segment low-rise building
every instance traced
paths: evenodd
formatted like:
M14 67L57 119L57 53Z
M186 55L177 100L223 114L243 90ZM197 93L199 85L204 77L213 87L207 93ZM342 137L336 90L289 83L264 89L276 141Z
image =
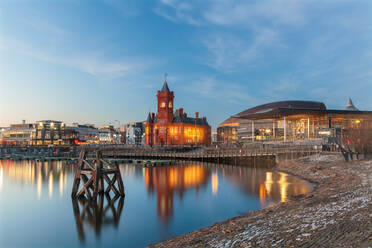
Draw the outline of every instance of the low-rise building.
M69 138L73 138L75 143L78 144L98 144L100 140L99 133L100 133L98 128L94 127L94 125L92 124L86 124L82 125L77 123L74 123L70 126L66 127L66 131L69 130L68 133Z
M120 142L120 133L118 133L112 125L106 125L108 126L104 126L99 129L99 142L102 144L119 144Z
M134 122L126 125L126 136L125 143L127 144L134 145L138 145L145 144L145 128L146 124L143 122Z
M223 143L228 143L260 141L289 141L311 139L320 139L331 140L344 129L357 128L372 129L372 111L361 111L357 109L350 98L344 111L342 110L327 109L325 104L321 102L307 101L286 101L269 103L248 109L237 114L229 118L220 124L217 129L217 141Z
M64 123L60 121L48 120L40 120L42 121L37 121L34 127L31 141L33 145L50 145L56 144L60 145L65 144L66 137L65 134L65 125Z
M35 129L33 124L24 122L20 124L11 124L9 128L2 128L2 132L1 136L2 143L10 144L15 145L27 145L31 143L32 136Z

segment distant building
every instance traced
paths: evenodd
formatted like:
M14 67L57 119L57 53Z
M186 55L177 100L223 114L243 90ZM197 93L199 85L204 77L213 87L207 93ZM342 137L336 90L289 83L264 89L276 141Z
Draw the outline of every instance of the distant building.
M4 141L3 140L3 133L9 129L9 127L0 127L0 140L3 144Z
M125 143L127 144L136 145L145 144L145 126L146 124L142 122L134 122L126 125L126 138Z
M81 144L79 140L79 133L75 128L69 127L67 126L65 130L65 144L68 145L77 145Z
M104 126L99 129L99 142L102 144L119 144L120 142L120 138L119 134L114 128L112 125L106 125L108 126Z
M157 92L157 114L149 113L146 123L146 145L207 145L211 144L211 129L205 117L200 118L197 111L194 118L188 117L186 113L184 113L182 107L174 112L173 113L174 101L174 92L169 90L166 80L161 90Z
M77 123L74 123L70 126L66 127L66 136L70 137L69 138L69 139L73 139L73 142L77 144L85 143L86 144L99 143L99 132L98 128L94 127L94 125L90 124L86 124L82 125Z
M125 144L126 142L126 125L124 124L125 125L121 125L119 129L120 138L120 142L121 144Z
M212 143L218 142L217 141L217 131L213 131L212 134Z
M217 129L217 141L221 143L227 143L246 142L270 140L280 140L284 141L293 140L334 137L339 130L347 128L357 128L363 126L363 128L372 128L372 111L360 111L355 107L350 98L345 110L328 110L323 102L304 101L285 101L269 103L248 109L237 114L229 118L220 124Z
M2 132L1 137L2 143L18 145L26 145L30 144L32 137L33 133L35 129L33 124L23 122L22 124L11 124L9 128L2 128Z
M35 145L43 145L58 144L60 145L65 143L65 125L64 123L60 121L48 120L44 120L40 121L37 121L35 125L34 126L34 132L32 136L32 144Z
M55 144L61 145L66 143L65 128L65 124L60 121L46 120L42 120L35 123L27 123L24 121L20 124L11 124L9 128L2 128L1 143L9 145L51 145Z

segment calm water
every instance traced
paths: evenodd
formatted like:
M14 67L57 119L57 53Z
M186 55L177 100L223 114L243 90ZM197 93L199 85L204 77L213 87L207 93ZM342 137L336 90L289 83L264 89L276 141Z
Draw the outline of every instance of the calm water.
M179 165L171 167L143 168L137 165L121 165L120 168L124 182L126 195L125 199L105 198L101 214L97 214L97 207L78 201L72 201L70 196L75 167L61 162L43 163L0 160L0 247L143 247L148 244L160 241L201 228L226 219L282 201L286 201L290 195L304 194L313 189L311 184L283 173L273 172L267 170L244 167L205 165L194 162L187 165Z

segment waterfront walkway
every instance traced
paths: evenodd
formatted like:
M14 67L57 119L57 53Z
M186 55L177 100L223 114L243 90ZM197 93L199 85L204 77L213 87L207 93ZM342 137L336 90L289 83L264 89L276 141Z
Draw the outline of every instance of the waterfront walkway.
M278 170L295 175L313 182L317 184L314 191L308 194L274 206L260 211L251 212L244 216L234 218L214 225L158 244L149 247L274 247L372 247L372 160L345 162L341 155L331 155L314 155L294 161L280 162L277 167Z
M247 148L237 148L187 147L157 147L153 148L147 147L128 147L117 145L109 146L93 146L71 147L20 147L0 148L0 158L20 160L31 160L50 161L61 160L76 161L78 153L83 149L90 151L100 151L105 158L123 161L127 159L154 160L189 160L214 163L236 165L248 165L272 168L281 158L294 158L319 152L320 147L306 145L306 146L278 147L265 147L261 144L259 147Z

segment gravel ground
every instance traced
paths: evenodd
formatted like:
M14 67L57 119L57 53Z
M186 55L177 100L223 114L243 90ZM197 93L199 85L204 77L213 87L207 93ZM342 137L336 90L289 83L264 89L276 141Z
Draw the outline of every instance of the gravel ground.
M372 160L345 162L340 155L318 154L292 161L283 161L277 166L277 170L285 172L308 180L317 184L314 190L308 194L293 198L286 202L258 211L250 212L246 215L234 218L188 234L177 237L167 241L152 245L150 247L287 247L365 247L372 248Z

